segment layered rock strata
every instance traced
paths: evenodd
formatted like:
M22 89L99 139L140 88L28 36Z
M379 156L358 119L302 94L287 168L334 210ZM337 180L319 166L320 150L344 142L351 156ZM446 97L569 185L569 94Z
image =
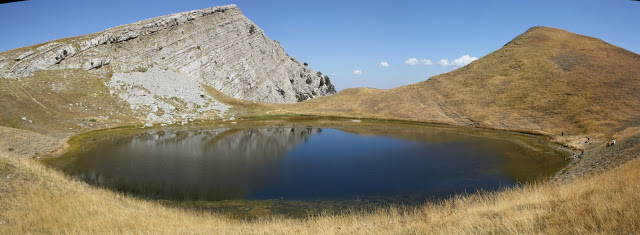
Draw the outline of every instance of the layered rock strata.
M278 42L270 39L234 5L228 5L174 14L150 19L131 24L116 27L94 34L58 40L29 47L12 50L0 54L0 77L9 78L19 78L33 75L36 71L47 70L82 69L96 73L108 74L115 73L145 72L154 67L175 72L199 83L208 85L235 98L274 103L290 103L335 93L335 89L328 77L314 70L287 54Z

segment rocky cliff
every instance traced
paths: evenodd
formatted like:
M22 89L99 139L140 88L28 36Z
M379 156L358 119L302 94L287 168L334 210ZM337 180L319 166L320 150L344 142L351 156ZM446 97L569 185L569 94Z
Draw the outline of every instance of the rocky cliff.
M96 74L110 75L114 74L121 78L123 73L140 72L139 76L152 78L158 74L146 73L153 67L157 73L161 70L179 74L195 82L208 85L235 98L274 103L290 103L335 93L335 89L327 76L315 71L287 54L278 42L270 39L234 5L229 5L163 16L113 28L95 34L63 39L0 53L0 78L20 78L33 76L35 72L55 70L80 69Z

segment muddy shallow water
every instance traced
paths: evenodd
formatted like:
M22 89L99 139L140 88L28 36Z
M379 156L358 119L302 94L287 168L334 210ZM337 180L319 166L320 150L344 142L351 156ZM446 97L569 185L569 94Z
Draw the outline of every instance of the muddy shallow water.
M44 161L89 184L149 198L178 201L263 200L304 201L355 201L370 200L409 203L444 198L463 193L472 193L478 190L491 191L549 177L564 166L563 156L551 146L543 144L539 138L525 135L481 135L441 129L410 126L341 127L329 128L310 125L290 124L283 125L242 128L214 127L150 129L98 138L85 136L83 146L60 157Z

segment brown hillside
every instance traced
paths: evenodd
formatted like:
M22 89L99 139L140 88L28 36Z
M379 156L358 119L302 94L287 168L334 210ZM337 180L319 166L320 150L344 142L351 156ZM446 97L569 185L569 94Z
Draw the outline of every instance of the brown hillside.
M602 133L609 134L640 123L640 55L612 45L595 38L574 34L563 30L546 27L533 27L498 50L466 66L445 74L435 76L426 81L388 90L362 89L347 89L335 95L288 106L286 110L299 113L343 116L388 118L472 125L497 128L531 130L555 135L563 131L573 135Z

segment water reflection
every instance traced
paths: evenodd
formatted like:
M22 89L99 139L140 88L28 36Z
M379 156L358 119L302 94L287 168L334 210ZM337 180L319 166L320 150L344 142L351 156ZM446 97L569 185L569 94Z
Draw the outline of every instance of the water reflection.
M76 177L93 184L147 197L177 200L272 199L299 200L342 200L362 198L401 198L420 201L425 199L446 197L455 193L472 192L479 189L490 190L512 186L524 180L531 179L555 170L562 165L562 160L549 151L533 151L515 143L498 139L474 137L455 133L432 130L395 129L391 130L361 129L340 130L293 126L252 129L161 130L102 140L97 146L74 157L75 161L64 169Z
M292 128L269 128L250 130L229 130L225 129L207 130L191 130L155 131L122 138L115 138L103 141L99 146L83 154L75 165L79 172L74 172L76 177L94 184L136 194L142 194L149 197L179 200L217 200L241 198L251 190L251 185L269 184L269 163L300 142L308 139L310 135L322 131L318 128Z

